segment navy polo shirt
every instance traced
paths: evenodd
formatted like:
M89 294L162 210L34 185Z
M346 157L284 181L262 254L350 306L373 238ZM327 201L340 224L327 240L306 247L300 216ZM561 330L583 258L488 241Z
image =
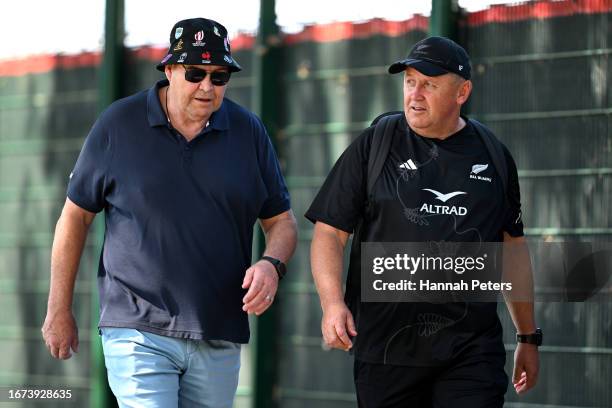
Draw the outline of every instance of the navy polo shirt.
M189 143L170 127L158 97L159 88L168 85L168 81L160 81L152 88L116 102L100 115L87 137L69 181L67 196L77 205L91 212L105 211L105 238L99 266L100 327L128 327L174 337L194 339L219 339L242 343L249 342L248 316L242 309L245 291L241 287L244 275L251 262L253 227L258 218L267 219L290 209L289 197L273 147L260 119L227 98L211 117L208 126Z

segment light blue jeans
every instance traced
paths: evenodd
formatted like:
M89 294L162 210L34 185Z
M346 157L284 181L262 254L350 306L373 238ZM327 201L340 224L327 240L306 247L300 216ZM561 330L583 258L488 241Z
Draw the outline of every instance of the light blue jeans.
M240 364L240 344L221 340L188 340L163 336L133 329L117 328L102 328L102 341L109 384L121 408L188 408L192 407L211 408L231 408L237 387Z

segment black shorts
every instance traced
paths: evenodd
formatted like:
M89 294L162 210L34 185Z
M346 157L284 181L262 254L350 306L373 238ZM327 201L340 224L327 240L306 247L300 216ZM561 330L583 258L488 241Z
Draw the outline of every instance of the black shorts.
M492 408L503 407L505 394L508 387L508 377L504 371L505 354L484 355L463 357L441 367L420 367L376 364L355 360L354 367L354 376L359 408L464 408Z

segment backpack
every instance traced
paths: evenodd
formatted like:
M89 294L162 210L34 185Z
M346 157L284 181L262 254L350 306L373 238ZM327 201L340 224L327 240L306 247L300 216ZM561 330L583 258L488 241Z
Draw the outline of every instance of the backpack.
M396 126L401 122L404 111L392 111L381 114L372 121L371 126L375 126L368 158L367 173L367 197L364 212L364 216L359 222L354 231L349 260L349 273L347 277L345 297L345 302L354 315L355 323L359 316L358 302L359 304L361 293L355 293L359 287L360 276L354 276L351 270L354 265L358 265L361 261L361 237L364 233L365 219L368 215L373 201L373 188L381 172L390 150ZM492 132L481 123L473 119L468 119L483 142L502 184L504 196L507 197L508 179L508 172L506 158L500 141L494 136Z

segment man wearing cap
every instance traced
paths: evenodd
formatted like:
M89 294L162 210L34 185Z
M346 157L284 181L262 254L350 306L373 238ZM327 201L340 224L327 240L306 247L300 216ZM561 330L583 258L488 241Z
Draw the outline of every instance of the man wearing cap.
M286 264L296 246L296 223L290 207L288 192L271 142L259 118L223 96L232 73L242 70L231 54L226 27L212 20L197 18L180 21L171 30L169 52L157 67L167 78L156 83L152 88L116 102L100 115L87 138L68 183L67 199L56 228L51 261L51 282L47 314L42 330L47 347L55 358L68 359L78 348L77 328L71 309L73 291L79 260L89 226L96 214L104 209L106 232L98 271L101 334L109 383L121 407L231 407L238 382L241 345L249 341L248 314L261 315L271 306ZM258 219L267 239L263 258L251 265L253 227Z
M470 60L464 49L451 40L440 37L429 37L417 43L407 58L390 65L390 74L403 73L404 113L397 115L388 154L373 187L369 190L368 167L376 126L366 129L340 156L305 216L315 224L311 252L312 270L323 310L322 333L327 346L354 352L354 377L359 407L502 407L508 382L504 369L505 353L496 303L474 303L464 302L435 303L361 302L361 269L359 251L361 242L524 242L517 171L511 155L498 141L507 169L507 189L498 174L482 138L477 135L474 122L459 113L472 91ZM516 347L513 381L516 392L521 393L536 385L538 371L538 354L536 336L533 303L508 301L508 306L521 341ZM351 255L345 295L342 288L343 251L352 232L357 232Z

